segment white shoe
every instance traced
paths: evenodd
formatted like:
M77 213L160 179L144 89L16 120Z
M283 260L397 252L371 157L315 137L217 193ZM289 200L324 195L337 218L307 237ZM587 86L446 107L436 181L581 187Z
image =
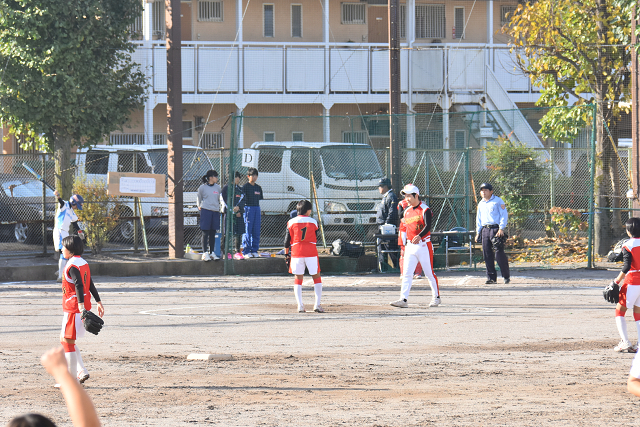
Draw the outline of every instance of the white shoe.
M622 339L618 345L614 347L614 351L618 352L627 353L636 353L637 351L630 343L623 340Z
M431 301L429 305L429 307L436 307L440 305L441 303L441 299L438 295L438 297L434 297Z
M202 254L201 260L204 261L210 261L211 259L210 255L208 255L210 254L206 252Z
M213 254L210 254L210 259L216 261L220 259L215 253L211 253Z
M251 258L254 256L250 253L246 253L248 254L243 254L244 258L244 259Z
M304 307L303 306L299 306L298 309L298 313L305 313L306 311Z
M91 377L90 376L89 373L85 371L84 373L80 373L77 378L79 383L82 384L87 380Z
M251 257L258 258L259 256L259 254L257 252L253 252L251 255L253 256Z
M318 305L314 307L314 312L319 313L324 313L324 311L321 305Z
M400 299L396 301L390 303L391 306L402 308L407 308L408 306L407 300L405 299Z

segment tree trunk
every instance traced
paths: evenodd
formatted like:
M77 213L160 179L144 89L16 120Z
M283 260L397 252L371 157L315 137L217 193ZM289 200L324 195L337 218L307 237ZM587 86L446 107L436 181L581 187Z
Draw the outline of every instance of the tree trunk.
M614 146L617 150L618 134L618 120L612 117L610 121L609 129L611 133L611 139L607 133L605 136L605 144L610 161L609 173L611 184L611 195L610 206L616 209L612 211L612 223L611 225L613 236L616 240L622 237L626 237L625 232L625 227L622 220L622 212L620 209L622 205L622 201L625 200L626 190L621 188L619 171L620 167L620 162Z
M63 200L67 200L72 196L74 175L75 169L71 167L71 152L72 142L69 136L57 134L55 138L54 143L55 177L55 186L63 199Z

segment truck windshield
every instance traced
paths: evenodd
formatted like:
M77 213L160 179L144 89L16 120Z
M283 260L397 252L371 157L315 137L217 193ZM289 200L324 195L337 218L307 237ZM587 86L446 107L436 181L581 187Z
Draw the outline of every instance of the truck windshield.
M204 152L200 150L183 150L183 173L186 180L190 180L199 179L206 174L206 172L212 168L208 158ZM155 150L157 151L149 151L149 155L153 166L154 173L159 174L167 174L167 151Z
M366 180L375 179L379 179L383 177L383 173L376 155L372 149L367 147L357 148L350 146L330 146L321 148L321 154L324 167L327 176L336 179Z

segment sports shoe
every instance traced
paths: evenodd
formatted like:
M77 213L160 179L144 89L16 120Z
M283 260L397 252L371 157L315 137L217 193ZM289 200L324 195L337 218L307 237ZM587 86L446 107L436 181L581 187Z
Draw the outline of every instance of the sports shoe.
M418 280L423 278L423 276L415 274L413 277L413 279L414 279Z
M253 252L251 255L253 256L251 257L258 258L260 256L257 252Z
M57 383L53 385L53 387L58 389L62 386L58 383Z
M303 306L299 306L298 309L298 313L305 313L306 311L304 307Z
M486 284L496 284L497 282L497 281L492 279L488 279L485 283Z
M215 261L219 260L220 259L215 253L211 253L213 254L210 254L210 259L211 259Z
M80 373L82 374L78 375L78 379L77 377L79 383L82 384L87 380L91 377L90 376L88 372L84 372L86 373Z
M321 305L318 305L314 307L314 312L320 313L324 313L324 311Z
M210 255L208 255L210 254L206 252L202 254L201 259L201 260L207 262L205 261L210 261L211 259Z
M614 347L614 351L624 353L636 353L637 349L633 349L635 348L628 342L623 341L622 339L618 345Z
M244 259L251 258L253 257L252 253L246 253L248 254L243 254Z
M510 278L505 278L504 280L504 284L509 284L510 282Z
M429 305L429 307L436 307L440 305L441 303L441 298L438 296L432 299Z
M391 306L402 308L407 308L408 306L407 300L405 299L400 299L396 301L390 303Z
M631 347L634 351L635 352L639 351L638 350L638 344L632 344Z
M236 253L233 257L234 259L239 260L243 260L244 258L243 254L240 252Z

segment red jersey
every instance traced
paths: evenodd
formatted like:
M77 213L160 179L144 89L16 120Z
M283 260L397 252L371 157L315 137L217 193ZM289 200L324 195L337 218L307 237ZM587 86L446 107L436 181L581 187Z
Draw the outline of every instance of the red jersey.
M318 257L316 232L318 229L318 225L315 219L308 216L299 215L294 218L290 219L287 224L287 228L290 235L290 251L291 257L299 258L308 257Z
M629 285L640 285L640 238L630 238L623 246L632 256L630 269L627 273L624 280L624 284Z
M407 242L409 242L423 230L426 225L424 219L424 212L430 209L423 201L418 206L414 207L409 206L404 212L405 227L407 236ZM430 232L428 232L426 236L422 237L422 241L430 241Z
M404 222L400 220L400 223L398 231L398 245L403 246L402 233L406 231L406 227ZM401 210L406 210L409 205L408 201L406 199L402 199L402 200L398 202L397 208L399 212L398 213L399 215Z
M79 313L75 284L69 274L70 268L77 268L80 272L82 279L84 291L84 306L86 310L91 310L91 299L90 286L91 280L89 266L85 260L79 256L73 256L67 263L65 267L62 281L63 303L63 311L69 313Z

